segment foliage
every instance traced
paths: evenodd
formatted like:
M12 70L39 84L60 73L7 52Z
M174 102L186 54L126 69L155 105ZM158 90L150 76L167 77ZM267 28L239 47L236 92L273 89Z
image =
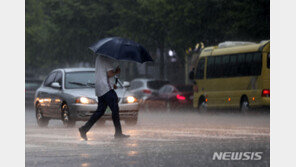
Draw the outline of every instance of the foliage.
M91 44L99 39L110 36L119 36L131 39L142 44L153 54L160 48L161 54L161 64L164 63L163 57L164 57L163 51L167 48L171 48L176 51L178 55L182 57L188 47L192 47L198 42L202 41L207 45L217 44L218 42L228 40L240 40L259 41L265 39L269 39L270 21L270 2L267 0L247 0L243 1L237 0L82 0L45 0L41 1L35 0L26 0L26 70L35 69L47 69L52 66L61 66L82 61L88 62L92 62L92 58L91 53L88 48Z

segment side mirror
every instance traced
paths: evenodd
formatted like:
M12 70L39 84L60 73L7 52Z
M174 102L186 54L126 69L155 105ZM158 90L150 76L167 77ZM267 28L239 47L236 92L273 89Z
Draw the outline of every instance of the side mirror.
M194 68L191 72L190 70L189 77L189 79L192 80L194 80Z
M61 87L60 83L56 82L53 82L51 85L51 87L60 89Z
M126 87L130 87L130 82L124 81L123 83L123 87L128 88Z

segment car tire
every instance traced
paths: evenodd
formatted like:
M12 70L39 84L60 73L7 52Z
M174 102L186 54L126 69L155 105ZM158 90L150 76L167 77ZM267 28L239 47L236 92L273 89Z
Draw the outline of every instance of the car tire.
M38 103L36 106L35 110L36 116L35 114L37 122L37 123L39 127L44 127L48 126L49 122L49 118L46 118L44 117L41 109L41 105Z
M69 108L67 104L63 104L61 108L61 118L65 127L69 128L70 127L74 127L76 122L76 121L71 118L71 114L69 110Z
M244 96L243 98L242 96L240 107L240 111L243 113L245 113L249 111L250 110L249 103L249 102L246 96Z
M133 126L137 124L137 120L139 119L136 118L131 119L125 120L125 124L129 126Z

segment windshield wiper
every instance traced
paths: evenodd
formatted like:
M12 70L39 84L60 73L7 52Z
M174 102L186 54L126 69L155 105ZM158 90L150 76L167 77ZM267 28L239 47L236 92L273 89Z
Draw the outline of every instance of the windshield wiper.
M88 86L88 85L78 82L68 82L68 83L77 85L82 86Z
M87 83L87 86L89 86L93 88L95 87L95 83Z
M86 84L78 82L68 82L68 83L77 85L82 86L94 88L95 86L95 84L93 83L86 83Z

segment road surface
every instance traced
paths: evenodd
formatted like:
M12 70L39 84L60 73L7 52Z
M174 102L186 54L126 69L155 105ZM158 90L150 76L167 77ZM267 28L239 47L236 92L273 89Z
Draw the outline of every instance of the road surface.
M39 128L36 123L34 112L33 110L26 110L26 146L26 166L31 167L38 166L55 167L59 166L72 167L111 166L129 166L142 167L165 166L171 167L190 166L270 166L270 125L269 113L262 113L258 112L247 114L242 114L231 112L219 111L202 114L190 112L176 113L163 113L159 112L151 113L140 112L137 126L127 126L122 122L123 132L132 136L128 139L113 139L114 129L111 121L107 122L104 126L94 126L88 134L89 141L84 141L79 137L78 129L84 122L77 122L75 128L64 128L61 120L51 120L48 127L44 128ZM213 160L213 156L214 152L262 152L262 160Z

